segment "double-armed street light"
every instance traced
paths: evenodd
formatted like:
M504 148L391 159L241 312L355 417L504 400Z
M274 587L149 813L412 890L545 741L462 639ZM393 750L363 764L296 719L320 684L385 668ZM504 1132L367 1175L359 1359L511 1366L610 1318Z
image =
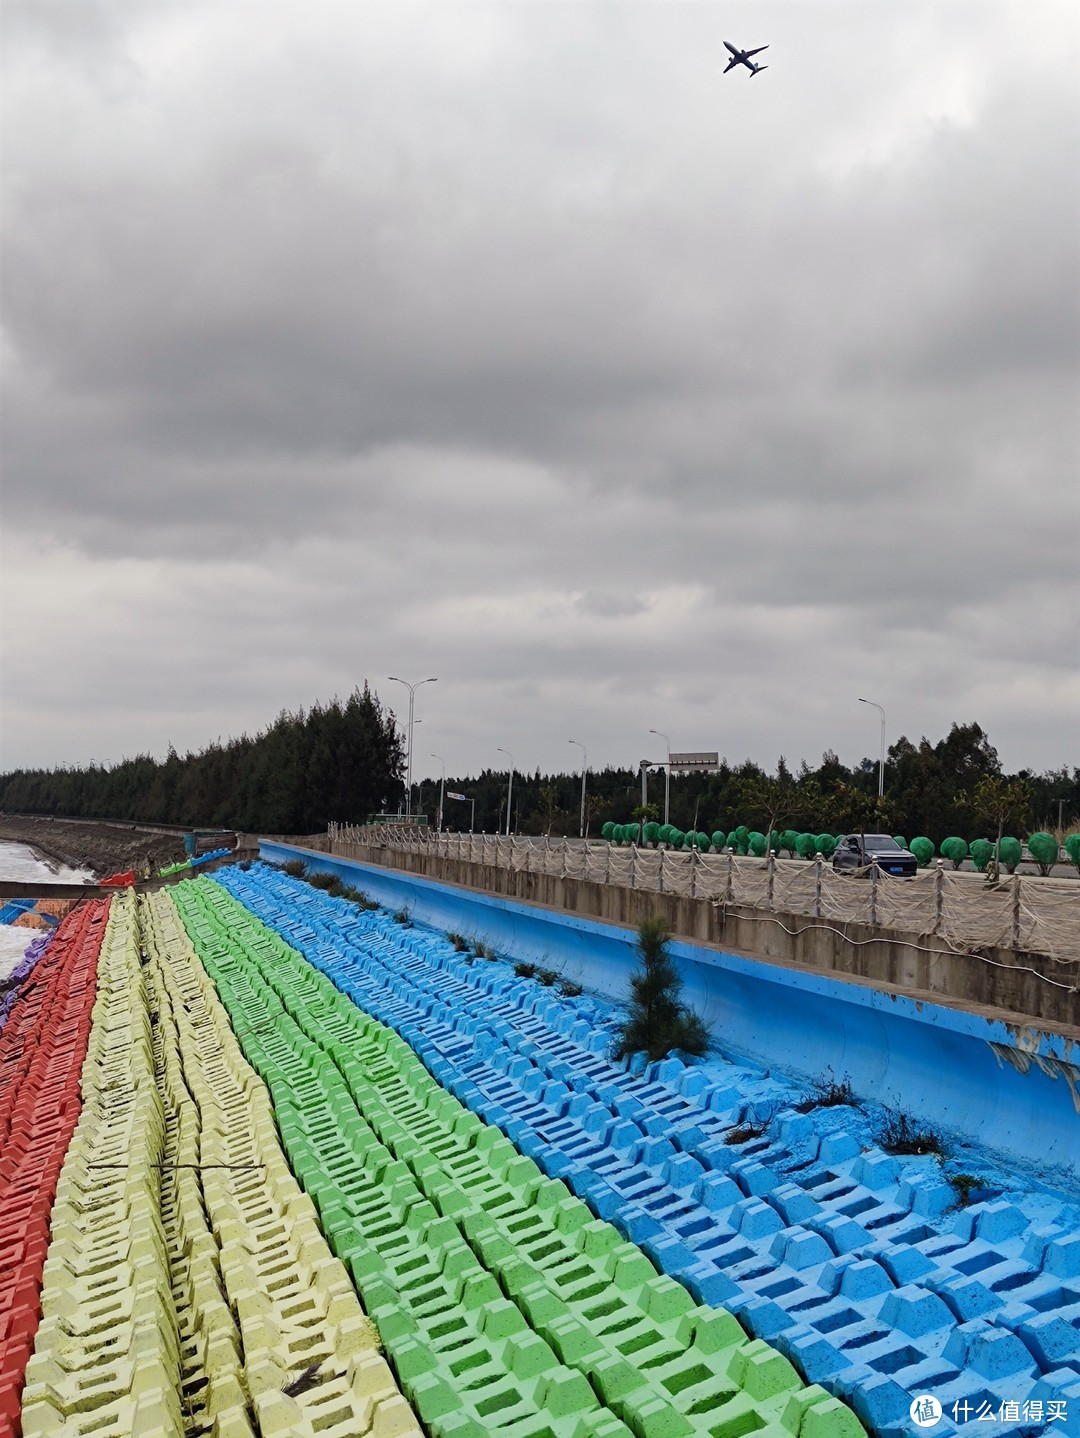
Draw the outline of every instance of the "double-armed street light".
M878 709L880 716L880 750L879 773L879 787L878 791L879 797L883 797L884 791L885 745L885 710L880 704L860 697L857 701Z
M510 766L508 786L506 827L506 833L508 837L511 832L511 812L512 786L514 770L514 760L512 754L506 749L496 746L497 752L501 752L507 755L510 760Z
M437 682L437 678L433 677L411 683L395 676L387 676L391 682L401 682L409 691L409 714L407 734L406 789L406 818L411 818L412 808L411 780L412 768L414 712L414 702L415 690L423 684Z
M587 751L584 745L578 741L571 739L568 742L577 747L581 747L583 752L583 761L581 795L580 822L580 837L584 840L585 832L586 785L587 769Z
M665 768L664 817L664 824L669 825L670 776L671 762L670 740L665 733L651 728L648 732L664 739L666 747L667 757Z

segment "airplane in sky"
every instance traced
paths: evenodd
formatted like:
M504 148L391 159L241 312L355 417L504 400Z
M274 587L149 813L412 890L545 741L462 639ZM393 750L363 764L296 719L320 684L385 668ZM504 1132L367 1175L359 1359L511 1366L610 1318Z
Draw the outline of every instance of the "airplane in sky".
M754 75L769 67L753 63L751 57L770 47L768 45L744 51L738 49L729 42L725 41L724 45L732 56L724 72L725 74L739 64L746 66Z

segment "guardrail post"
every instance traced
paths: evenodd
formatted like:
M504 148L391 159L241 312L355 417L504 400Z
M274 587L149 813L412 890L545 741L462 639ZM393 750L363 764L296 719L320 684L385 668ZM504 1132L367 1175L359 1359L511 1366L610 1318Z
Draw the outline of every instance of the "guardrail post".
M604 880L605 884L610 884L611 880L611 845L608 841L606 848L606 860Z
M664 892L664 856L665 852L662 847L659 852L659 866L658 870L659 876L659 885L658 890L662 895Z
M588 862L589 852L587 842L585 842L582 849L583 855L582 878L583 882L588 880Z
M560 868L560 878L565 880L567 872L567 863L569 843L569 839L564 837L562 848Z
M725 904L730 906L734 900L734 851L729 847L727 854L728 859L725 892Z
M775 853L771 847L768 852L767 863L767 907L768 911L772 912L774 908Z
M822 894L823 854L818 850L815 862L815 884L814 907L814 917L820 920L822 912Z
M631 844L631 852L629 882L629 887L632 889L636 888L636 862L637 848L635 844Z
M1013 874L1013 881L1011 940L1011 947L1015 952L1021 948L1020 935L1021 913L1021 878L1020 874Z
M696 897L696 874L698 854L696 848L692 848L690 854L690 872L689 895L692 899Z
M943 860L938 859L935 877L934 918L933 933L939 932L943 918L944 880L944 867Z
M879 867L875 861L871 866L870 879L869 918L871 928L876 929L877 925L877 903L878 897Z

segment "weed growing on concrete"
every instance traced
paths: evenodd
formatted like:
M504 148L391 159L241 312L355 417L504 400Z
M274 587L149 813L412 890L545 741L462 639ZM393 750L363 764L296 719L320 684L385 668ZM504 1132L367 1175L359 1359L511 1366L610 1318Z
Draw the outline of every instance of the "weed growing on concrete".
M582 985L570 980L563 979L559 984L559 989L561 994L566 997L575 997L581 995L583 991Z
M301 878L305 877L306 865L304 861L299 859L291 859L280 866L283 872L292 877Z
M308 883L315 888L328 892L336 886L340 888L340 881L336 875L327 871L317 871L308 876Z
M985 1186L985 1181L980 1177L967 1173L945 1174L947 1182L954 1188L957 1195L957 1207L967 1206L971 1201L971 1192Z
M776 1111L775 1106L770 1106L763 1115L758 1115L750 1108L744 1109L737 1124L729 1129L723 1141L728 1145L741 1144L761 1137L766 1133L774 1118Z
M536 965L526 962L519 962L514 965L514 971L515 975L521 978L533 978L536 973Z
M859 1107L850 1082L847 1078L838 1083L824 1076L814 1081L814 1087L795 1107L797 1112L805 1114L822 1107L845 1106Z
M547 968L537 970L536 974L536 978L543 986L551 986L555 984L559 977L556 971Z
M459 933L452 931L447 933L447 938L451 943L456 951L460 953L468 951L469 945L468 941Z
M394 921L400 925L407 928L412 927L411 918L411 912L409 908L403 906L394 912L393 917Z
M916 1121L906 1112L900 1112L888 1115L877 1137L878 1144L886 1152L898 1155L931 1155L941 1158L947 1157L947 1150L941 1136L931 1129L918 1127Z

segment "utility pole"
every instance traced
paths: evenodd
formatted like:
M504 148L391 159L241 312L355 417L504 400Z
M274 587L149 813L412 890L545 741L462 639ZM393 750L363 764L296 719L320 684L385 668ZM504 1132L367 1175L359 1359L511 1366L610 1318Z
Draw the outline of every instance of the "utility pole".
M497 746L497 751L506 754L510 761L510 768L508 785L507 802L506 833L508 837L511 833L511 812L512 786L514 770L514 760L512 754L506 749Z
M879 786L878 793L880 798L884 795L885 741L885 710L881 705L860 697L858 701L879 709L881 730L880 737Z
M415 689L426 683L437 682L437 678L430 678L411 683L395 676L387 676L391 682L401 682L409 691L409 714L407 734L406 793L406 819L411 818L412 808L412 763L413 747L414 703Z
M584 745L577 741L570 739L571 744L582 748L583 754L583 761L581 795L579 836L584 840L585 832L586 790L587 762L587 751Z

